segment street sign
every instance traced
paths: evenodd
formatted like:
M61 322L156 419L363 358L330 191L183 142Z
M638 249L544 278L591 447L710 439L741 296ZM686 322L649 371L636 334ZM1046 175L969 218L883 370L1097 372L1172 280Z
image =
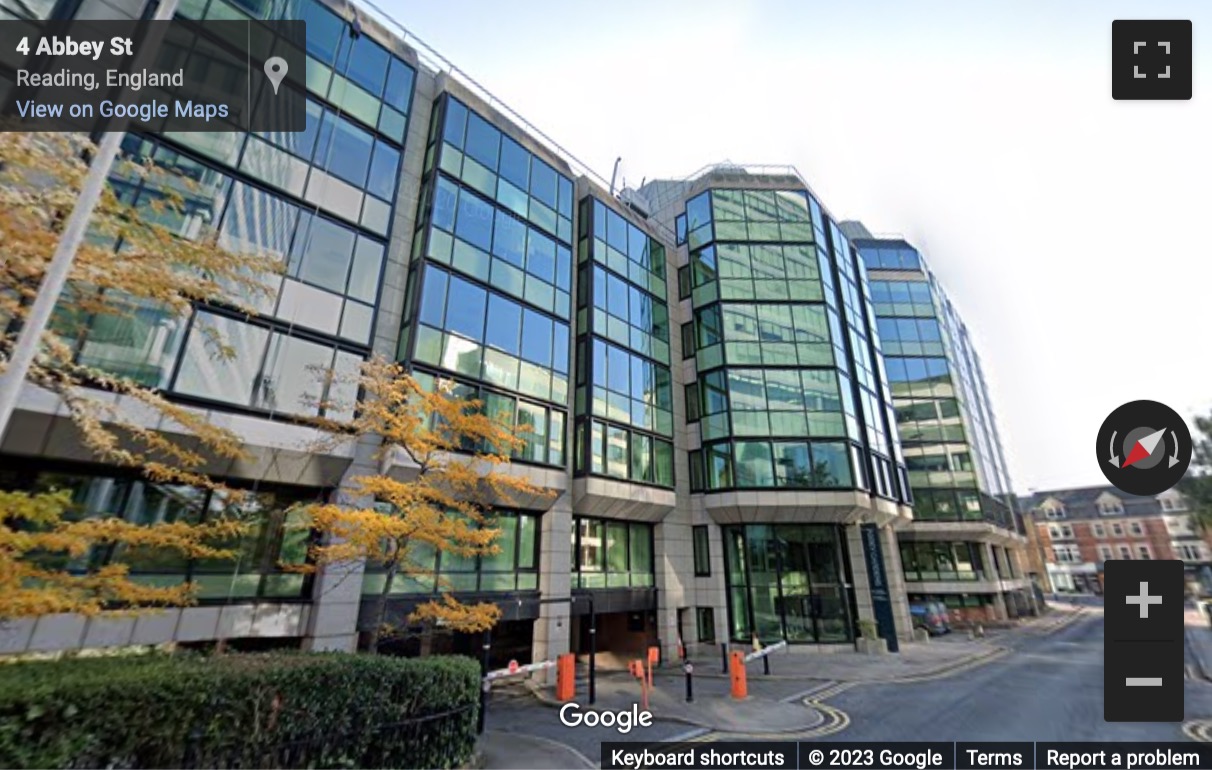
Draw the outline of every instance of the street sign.
M693 664L688 661L684 665L684 672L687 674L693 674Z

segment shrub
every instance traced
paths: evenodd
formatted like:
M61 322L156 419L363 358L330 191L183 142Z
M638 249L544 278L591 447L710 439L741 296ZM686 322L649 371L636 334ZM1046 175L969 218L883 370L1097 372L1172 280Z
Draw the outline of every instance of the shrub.
M126 768L229 767L323 767L346 766L416 768L455 767L469 760L475 741L480 668L471 659L455 657L405 659L363 655L276 653L260 655L199 655L90 658L0 666L0 767L122 767Z

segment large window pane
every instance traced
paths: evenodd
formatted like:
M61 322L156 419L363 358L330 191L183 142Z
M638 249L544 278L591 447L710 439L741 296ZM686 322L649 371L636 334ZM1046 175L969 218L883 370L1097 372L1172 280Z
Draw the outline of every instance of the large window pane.
M269 349L264 376L259 380L255 401L256 405L266 409L293 414L316 414L318 402L323 398L325 372L331 368L333 352L331 348L307 341L275 333Z
M492 253L517 267L525 267L526 261L526 250L527 228L523 222L512 215L503 210L496 210L495 215L495 228L493 239Z
M487 345L517 356L520 350L519 340L521 331L522 309L518 304L491 293L488 300L488 318L485 336L485 341Z
M466 154L493 171L497 170L501 137L501 133L492 125L472 111L468 116L467 135L465 150Z
M383 97L385 102L402 113L408 114L411 95L415 78L415 72L413 68L402 61L393 57L388 74L386 86Z
M199 311L193 323L179 374L174 387L177 392L240 405L249 405L269 338L269 331L265 328Z
M446 328L477 341L483 338L487 294L485 290L459 277L452 276L447 306Z
M546 410L541 407L523 402L519 402L517 424L519 436L526 442L521 454L523 459L535 462L546 462L547 439Z
M773 471L770 444L766 442L753 442L739 441L735 443L736 449L736 467L737 487L770 487L774 485Z
M320 135L320 150L317 157L322 161L319 165L340 178L358 187L363 187L366 181L372 153L373 139L370 133L357 127L333 113L327 113L322 124Z
M553 333L553 323L551 319L539 313L526 309L524 319L522 349L522 356L527 360L548 368L551 367L551 353Z
M379 140L376 145L373 156L366 190L388 201L393 199L396 189L397 177L400 155L399 151Z
M352 231L321 217L308 215L308 224L300 226L300 234L292 251L292 272L305 281L332 290L344 292L354 247L355 235Z
M458 205L458 214L455 232L460 238L485 251L490 251L491 247L494 213L493 206L463 189L459 194Z
M393 57L381 46L366 35L361 35L352 39L352 47L346 73L349 78L377 97L383 93L389 62Z
M818 442L811 445L814 476L818 477L821 482L818 486L841 487L849 487L853 485L848 453L846 445L839 443Z
M501 145L500 164L500 176L522 190L528 189L530 172L530 153L509 137L503 136Z

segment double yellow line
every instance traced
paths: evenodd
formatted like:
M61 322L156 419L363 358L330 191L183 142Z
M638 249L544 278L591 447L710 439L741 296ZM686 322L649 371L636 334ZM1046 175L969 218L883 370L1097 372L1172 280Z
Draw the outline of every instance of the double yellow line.
M1184 723L1182 727L1182 731L1185 736L1192 741L1205 742L1212 742L1212 720L1206 719L1201 719Z

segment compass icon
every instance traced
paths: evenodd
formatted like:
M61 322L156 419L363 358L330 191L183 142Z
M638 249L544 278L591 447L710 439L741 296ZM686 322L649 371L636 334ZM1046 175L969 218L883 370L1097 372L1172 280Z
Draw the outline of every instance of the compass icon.
M1151 400L1138 400L1121 405L1107 417L1100 428L1097 440L1099 466L1109 482L1122 491L1137 495L1157 495L1174 486L1184 475L1191 461L1192 446L1189 430L1179 414L1166 405Z

